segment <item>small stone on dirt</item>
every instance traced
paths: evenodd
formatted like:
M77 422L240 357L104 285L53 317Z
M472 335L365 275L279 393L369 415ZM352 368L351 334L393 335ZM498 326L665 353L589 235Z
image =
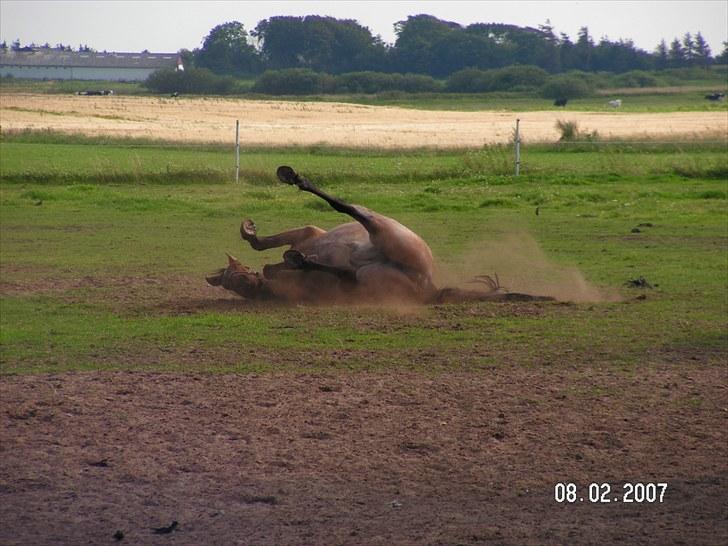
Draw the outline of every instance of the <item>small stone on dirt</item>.
M156 534L167 534L171 533L176 529L178 525L178 521L173 521L170 525L166 527L154 528L151 530Z
M109 463L108 459L105 458L101 460L94 462L89 462L88 464L89 466L100 467L108 467Z

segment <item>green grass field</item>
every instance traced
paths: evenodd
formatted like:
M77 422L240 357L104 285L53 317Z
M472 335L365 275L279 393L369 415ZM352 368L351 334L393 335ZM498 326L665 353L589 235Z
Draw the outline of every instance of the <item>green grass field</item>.
M511 175L512 150L506 148L454 151L246 150L241 155L241 184L234 185L231 149L109 140L104 142L25 134L0 140L0 311L2 373L108 369L263 372L380 369L415 369L432 373L510 364L537 366L605 365L630 372L659 359L682 359L697 354L723 364L727 353L728 238L727 193L728 159L723 144L539 146L524 149L522 177ZM279 260L281 250L256 253L238 239L240 220L252 216L263 234L311 223L327 228L347 220L312 197L275 182L275 167L288 163L335 195L397 218L425 237L448 278L496 272L505 286L538 292L540 282L565 294L579 293L577 271L605 297L584 303L492 304L447 305L414 310L252 305L205 285L204 274L224 264L227 251L254 267ZM642 275L654 288L630 288L624 284Z

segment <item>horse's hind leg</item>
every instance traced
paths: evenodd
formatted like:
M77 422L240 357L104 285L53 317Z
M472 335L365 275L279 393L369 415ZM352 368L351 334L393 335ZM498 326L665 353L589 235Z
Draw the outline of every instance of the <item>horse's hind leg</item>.
M362 224L365 229L371 234L377 230L379 226L377 221L378 215L363 207L349 204L335 197L328 195L313 184L312 182L296 173L291 167L286 166L282 166L277 169L277 176L281 181L290 185L296 185L299 189L313 194L325 200L336 211L349 215L355 220Z
M305 241L312 239L326 233L326 231L314 226L307 226L300 228L289 230L275 235L264 237L258 237L257 232L257 228L252 220L247 219L242 222L240 229L241 237L248 242L254 250L264 250L289 245L293 247L299 245Z

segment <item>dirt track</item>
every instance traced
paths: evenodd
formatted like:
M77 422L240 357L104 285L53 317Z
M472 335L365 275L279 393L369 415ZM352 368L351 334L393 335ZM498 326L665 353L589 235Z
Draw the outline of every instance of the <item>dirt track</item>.
M110 544L115 531L123 531L125 544L562 544L567 543L718 544L727 542L726 493L728 482L724 370L696 363L690 371L671 363L640 371L639 376L593 368L564 367L532 369L499 367L474 375L458 373L428 377L408 373L265 377L134 373L45 375L3 378L0 382L0 521L0 544ZM623 482L669 483L663 503L591 503L586 500L588 483L611 483L612 496L621 498ZM553 498L556 482L577 482L586 501L560 505ZM151 530L170 525L175 520L179 528L164 537Z
M577 121L582 131L597 131L602 137L672 137L682 139L704 134L725 134L728 130L728 118L724 112L627 113L617 111L589 112L443 112L337 103L254 101L218 98L214 99L127 97L92 97L12 94L0 97L0 122L3 130L33 129L125 137L142 137L181 141L234 142L236 118L241 122L241 144L246 145L304 145L327 144L352 147L477 147L487 143L503 143L511 140L516 117L520 118L524 141L554 141L559 138L554 122L565 119Z

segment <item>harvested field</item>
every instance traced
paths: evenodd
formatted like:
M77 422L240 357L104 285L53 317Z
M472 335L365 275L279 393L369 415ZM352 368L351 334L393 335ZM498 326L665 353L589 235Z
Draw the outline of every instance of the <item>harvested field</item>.
M583 132L596 131L603 137L641 138L672 137L677 139L716 134L725 135L728 130L728 118L724 112L625 113L617 111L593 112L564 112L550 111L517 113L488 111L472 112L446 112L370 106L342 103L263 101L216 98L89 97L11 94L0 97L0 118L3 130L46 130L93 135L160 139L178 141L233 142L236 118L241 121L241 144L267 146L324 144L347 147L373 147L396 148L427 147L452 148L473 147L510 141L516 116L521 119L522 136L525 141L556 141L559 135L555 127L556 121L566 119L577 122Z

